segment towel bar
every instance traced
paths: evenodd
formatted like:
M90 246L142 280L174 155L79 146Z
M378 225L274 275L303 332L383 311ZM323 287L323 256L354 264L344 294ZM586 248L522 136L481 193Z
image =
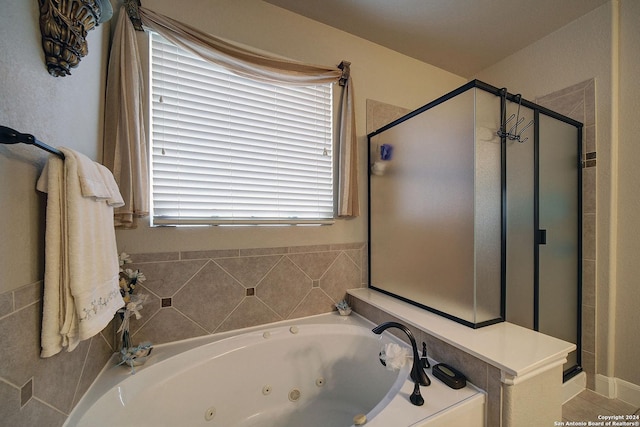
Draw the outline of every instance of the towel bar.
M64 160L64 153L36 139L33 135L21 133L11 128L4 126L0 126L0 144L12 144L23 143L33 145L58 156Z

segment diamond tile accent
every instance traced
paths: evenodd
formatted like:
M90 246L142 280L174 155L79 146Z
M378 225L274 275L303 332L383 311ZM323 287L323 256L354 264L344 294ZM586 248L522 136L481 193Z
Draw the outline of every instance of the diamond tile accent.
M256 287L256 295L265 303L279 315L283 318L287 319L293 310L306 295L312 287L312 282L310 278L287 257L284 257L267 275Z
M97 335L91 339L91 342L88 354L86 358L85 364L82 370L82 374L74 397L73 404L74 407L82 397L110 359L113 352L106 340L101 335Z
M338 301L345 298L346 290L360 287L361 274L360 270L355 264L351 258L342 252L320 280L320 286L334 302Z
M320 279L340 253L337 251L332 251L330 252L318 252L294 254L288 255L288 258L294 263L312 279Z
M178 310L196 322L209 332L213 332L243 299L246 292L243 286L213 261L209 261L173 298L173 306Z
M40 361L40 330L41 304L34 304L16 312L10 316L0 319L0 360L0 377L17 386L25 384L30 378L34 377Z
M296 308L290 316L290 318L296 318L310 316L329 312L335 309L334 303L330 297L325 292L318 288L313 288L306 296Z
M127 268L138 269L144 274L147 279L143 285L159 297L168 297L172 296L195 274L209 261L207 260L189 260L187 261L157 262L157 263L131 264L124 266Z
M247 297L242 302L224 321L215 332L221 332L248 327L282 320L282 318L256 297Z
M363 252L362 248L357 249L345 250L344 253L355 263L358 268L362 268L363 256L362 252Z
M215 259L216 263L219 265L247 288L255 286L265 275L283 256L275 255L273 256L257 256L219 259Z
M160 344L205 335L209 332L173 308L166 308L158 312L151 321L146 324L136 333L131 336L134 343L140 343L148 340L154 344Z
M136 292L148 294L140 320L131 319L131 337L134 344L146 341L159 344L292 318L308 316L335 310L333 293L343 295L353 271L365 274L365 246L361 243L246 249L225 249L183 253L177 252L132 254L134 262L126 268L140 269L148 279ZM40 359L41 281L0 295L0 371L0 418L8 425L43 425L59 427L119 346L114 333L121 322L118 316L98 335L81 343L76 350L44 359Z
M32 397L33 395L33 379L30 379L25 385L21 387L20 396L21 394L21 407L24 407Z

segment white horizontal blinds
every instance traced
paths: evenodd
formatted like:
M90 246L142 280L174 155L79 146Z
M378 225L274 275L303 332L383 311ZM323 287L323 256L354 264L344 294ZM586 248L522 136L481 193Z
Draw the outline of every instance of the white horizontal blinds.
M332 88L330 84L311 87L294 87L274 86L239 77L196 57L153 34L152 39L152 183L154 224L167 224L236 222L240 223L283 222L314 222L309 220L334 218L332 146Z

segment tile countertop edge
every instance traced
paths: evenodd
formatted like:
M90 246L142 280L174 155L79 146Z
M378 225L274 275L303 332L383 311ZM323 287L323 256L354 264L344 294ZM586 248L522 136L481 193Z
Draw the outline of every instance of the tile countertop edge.
M518 383L547 370L565 364L568 353L576 349L576 345L505 321L504 322L476 329L471 328L392 297L368 288L347 290L348 294L382 310L387 311L403 321L428 333L463 351L468 353L501 370L503 383L510 385Z

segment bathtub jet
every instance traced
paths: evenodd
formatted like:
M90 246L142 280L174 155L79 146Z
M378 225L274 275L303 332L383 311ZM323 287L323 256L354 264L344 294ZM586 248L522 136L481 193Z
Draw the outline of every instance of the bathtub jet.
M394 328L402 330L406 334L410 341L412 347L413 357L413 365L411 371L410 376L414 383L414 389L410 397L411 403L419 407L425 403L420 393L420 386L427 386L431 384L431 382L421 365L420 359L418 354L417 345L414 337L410 330L404 325L397 322L385 322L372 329L372 332L379 335L386 330L390 328Z

